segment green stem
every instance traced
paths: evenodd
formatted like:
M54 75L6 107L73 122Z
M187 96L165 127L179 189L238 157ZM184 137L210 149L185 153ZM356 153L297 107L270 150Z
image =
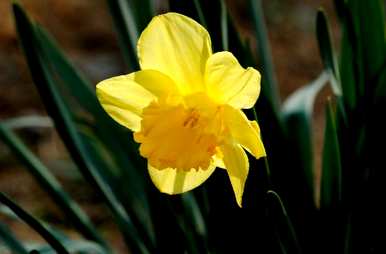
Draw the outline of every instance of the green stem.
M271 173L268 159L268 155L267 155L263 158L264 160L264 164L266 175L268 188L269 190L272 185L271 178ZM254 107L253 106L252 110L254 118L258 123L258 119L256 111ZM260 137L261 139L263 138L261 137Z
M250 7L252 21L254 28L257 41L257 46L258 54L261 59L261 61L263 68L263 88L262 90L266 95L273 107L275 112L278 112L279 103L279 99L277 87L277 82L275 76L274 67L271 54L271 51L268 39L267 30L264 18L264 12L263 12L261 0L249 0L249 9Z
M271 175L269 163L267 155L265 158L264 156L264 162L266 174L267 181L268 187L270 190L272 185L271 179Z

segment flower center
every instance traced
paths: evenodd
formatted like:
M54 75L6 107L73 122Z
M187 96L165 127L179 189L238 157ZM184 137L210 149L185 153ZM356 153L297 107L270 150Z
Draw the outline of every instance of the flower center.
M165 100L155 101L143 110L141 125L141 130L133 135L135 140L140 143L140 152L142 156L148 159L150 165L158 169L173 168L184 170L197 169L207 169L216 153L216 149L220 143L223 130L223 125L221 119L221 107L213 103L206 95L196 94L184 98L178 103L169 103Z

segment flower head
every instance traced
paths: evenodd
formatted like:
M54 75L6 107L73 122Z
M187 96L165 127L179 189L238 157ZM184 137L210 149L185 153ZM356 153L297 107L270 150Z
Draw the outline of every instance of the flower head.
M137 47L141 70L133 73L104 80L97 85L97 95L106 112L119 123L134 131L134 140L140 144L140 154L148 160L148 168L152 181L161 192L175 194L188 191L200 185L212 174L216 167L224 168L229 176L236 198L237 203L241 206L243 190L249 169L249 161L244 149L257 158L265 156L265 151L260 136L260 131L256 121L249 121L241 109L252 108L260 94L260 73L252 68L244 69L230 52L212 53L210 37L206 29L190 18L176 13L168 13L154 17L140 36Z

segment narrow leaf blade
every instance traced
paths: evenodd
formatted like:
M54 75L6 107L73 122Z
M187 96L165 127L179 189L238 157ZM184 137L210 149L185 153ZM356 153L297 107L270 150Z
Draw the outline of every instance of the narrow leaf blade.
M94 186L95 186L102 195L117 221L118 225L122 231L128 245L140 253L147 253L148 251L133 224L131 219L118 199L112 188L115 185L107 183L104 175L107 171L101 169L89 155L80 135L72 118L72 115L59 92L55 87L52 73L39 52L34 28L24 11L18 4L13 4L13 8L18 32L34 82L39 92L49 114L53 119L60 135L74 160L78 165L87 180Z
M320 201L321 208L334 208L338 207L342 199L342 173L341 162L340 149L337 132L334 114L331 102L330 100L326 108L326 122L324 138L324 143L322 159L322 167L321 190L321 203Z
M74 224L85 237L98 242L107 248L107 245L91 222L88 217L69 195L63 190L61 185L49 171L41 162L38 158L34 156L28 148L7 128L0 123L0 140L3 140L13 152L27 168L39 183L43 189L47 192L64 213Z
M2 193L0 193L0 202L7 206L22 220L38 233L59 253L68 254L70 254L68 250L62 244L59 239L57 239L55 235L51 233L49 229L48 229L44 226L36 219L25 211L6 196Z
M331 83L333 92L336 96L340 96L342 92L341 91L339 80L340 80L339 75L339 71L337 66L336 57L333 47L330 32L327 18L323 10L319 10L317 14L316 29L317 36L319 47L320 55L321 55L325 70L331 74Z
M310 196L306 199L313 199L314 187L314 159L312 133L312 115L315 98L319 92L326 84L330 75L324 72L313 82L295 91L284 103L282 113L284 119L286 123L292 148L293 148L293 155L295 162L301 169L300 175L304 181L306 190L308 190L302 194Z

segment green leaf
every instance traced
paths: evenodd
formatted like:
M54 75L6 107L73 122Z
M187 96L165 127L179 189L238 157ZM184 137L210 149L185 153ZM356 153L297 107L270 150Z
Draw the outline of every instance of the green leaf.
M249 9L251 13L250 17L251 17L254 30L257 41L258 49L258 55L261 60L262 68L262 79L262 93L265 94L270 103L274 110L274 112L278 112L279 102L279 98L277 85L271 53L266 27L264 19L264 15L262 7L261 0L248 0L247 8Z
M359 0L349 0L345 5L344 11L343 28L343 36L341 48L341 75L343 94L347 90L349 95L346 102L352 109L357 103L366 104L372 99L377 96L376 91L378 84L375 80L379 77L386 63L386 50L385 27L384 4L382 0L363 1ZM351 95L355 86L356 97Z
M58 46L51 37L40 25L36 25L35 33L36 35L37 41L40 46L39 48L42 50L47 57L47 59L53 67L57 73L68 87L76 98L81 99L80 101L85 110L95 115L100 115L102 111L98 105L94 90L92 89L93 85L86 79L74 68L70 62L65 56Z
M169 213L172 213L172 216L177 223L181 231L179 234L184 238L186 243L184 248L186 248L188 253L196 254L203 253L208 253L206 233L206 230L203 217L197 203L197 201L192 193L184 193L177 199L171 202L173 200L168 200L167 204L169 204L167 208Z
M207 233L206 231L204 219L201 211L198 205L197 201L195 197L192 193L186 193L181 196L182 201L182 204L184 209L184 213L188 215L190 219L189 220L194 226L195 227L195 231L200 235L206 237Z
M103 254L106 252L100 246L94 243L89 241L79 240L73 240L67 239L69 240L64 240L62 241L63 243L69 251L71 253L88 253L99 254ZM49 246L45 245L41 246L34 246L34 249L40 254L53 254L57 253Z
M29 253L23 246L19 241L9 229L7 226L1 223L0 224L0 238L7 247L15 254L29 254Z
M195 244L198 245L200 244L202 247L201 253L204 252L208 252L208 248L207 244L208 240L207 230L202 212L195 197L193 193L186 193L181 196L181 200L183 209L183 214L185 215L184 222L189 225L188 230L195 234L196 239ZM186 232L187 235L190 232Z
M317 14L316 29L317 36L319 47L320 54L324 65L324 69L331 74L331 79L330 79L333 91L336 96L340 96L342 94L340 84L339 70L337 65L336 56L333 48L332 43L328 21L325 14L323 10L319 10Z
M195 8L196 8L197 14L201 25L202 25L206 28L207 28L207 24L206 19L204 15L203 10L201 5L200 0L193 0Z
M116 186L116 192L122 196L122 200L127 210L134 212L139 219L141 226L145 227L147 232L151 235L152 230L151 225L149 225L147 197L142 185L144 176L141 166L139 171L134 165L135 160L128 159L137 157L137 147L131 145L130 140L129 133L111 119L102 108L96 97L95 92L90 88L91 84L74 68L61 51L54 41L41 26L36 25L36 35L39 46L39 53L44 55L44 61L46 65L50 65L53 69L60 81L55 83L61 94L70 95L69 101L74 102L74 101L90 114L89 118L93 118L91 122L85 124L93 126L84 126L83 130L87 127L88 131L88 135L82 135L82 140L91 148L98 146L98 148L92 150L96 154L91 156L98 167L109 169L116 175L121 175L117 177L119 185ZM109 159L109 156L114 158L114 160ZM73 112L75 107L71 105Z
M375 92L375 95L376 103L380 100L385 100L386 98L386 62L385 64L381 70L381 71L374 81L377 85Z
M222 42L223 50L225 51L229 51L229 47L228 30L228 13L226 5L227 4L223 1L225 0L220 0L221 8L221 28Z
M53 73L42 57L39 50L34 28L22 8L17 4L13 4L13 8L18 32L34 82L40 94L48 113L53 119L60 135L72 157L85 177L102 195L117 221L118 225L122 232L128 245L139 253L147 253L148 251L133 224L131 219L118 199L112 188L116 186L106 179L106 173L108 173L108 169L99 168L97 162L90 156L73 120L71 111L67 107L63 98L55 86Z
M275 232L281 247L282 253L301 253L301 250L294 227L283 203L279 195L273 190L269 190L267 193L268 211L269 216L273 224Z
M22 220L38 233L47 241L47 243L51 245L53 249L57 251L58 253L69 254L69 251L67 250L56 236L50 232L50 230L40 223L40 222L17 205L2 193L0 193L0 202L7 206Z
M53 123L50 118L46 116L32 115L24 115L26 116L21 116L12 118L8 118L4 120L2 120L2 123L11 129L30 128L51 128L53 127Z
M340 61L339 65L342 90L343 98L346 106L350 109L352 109L356 106L358 98L361 93L362 87L360 79L360 72L359 63L356 62L354 54L354 47L351 42L353 38L350 38L350 28L346 26L343 26L343 33L341 43Z
M293 154L299 157L297 162L302 170L306 186L306 193L314 193L313 183L314 181L314 161L312 133L312 115L315 98L319 92L325 85L329 79L329 73L323 72L314 82L298 89L284 102L282 112L283 117L286 123L291 141L291 145L294 149Z
M130 71L139 69L136 51L137 43L140 33L150 21L151 18L154 14L154 7L151 0L107 0L111 15L112 16L117 33L121 49Z
M123 54L126 63L129 71L137 70L139 67L136 52L136 46L137 40L139 36L139 32L138 27L135 20L133 12L128 6L128 2L124 0L118 0L120 1L112 0L107 1L110 10L117 33L121 50Z
M65 192L60 184L44 165L41 162L11 131L0 123L0 139L5 143L26 167L39 183L42 188L50 195L53 200L61 209L65 215L69 218L83 235L87 238L95 241L106 247L108 246L98 233L98 232L91 222L88 217L73 199Z
M363 56L363 66L365 73L365 78L366 82L373 80L384 64L386 60L386 45L385 28L384 1L380 0L363 1L361 0L350 0L347 4L351 7L352 15L354 19L354 23L360 43L362 58ZM373 89L373 84L365 84L370 87L367 89Z
M321 208L337 208L342 200L342 173L341 162L340 149L336 126L335 119L335 115L333 110L331 101L329 99L326 109L326 123L324 137L324 142L322 160L321 194L321 198L320 203Z

